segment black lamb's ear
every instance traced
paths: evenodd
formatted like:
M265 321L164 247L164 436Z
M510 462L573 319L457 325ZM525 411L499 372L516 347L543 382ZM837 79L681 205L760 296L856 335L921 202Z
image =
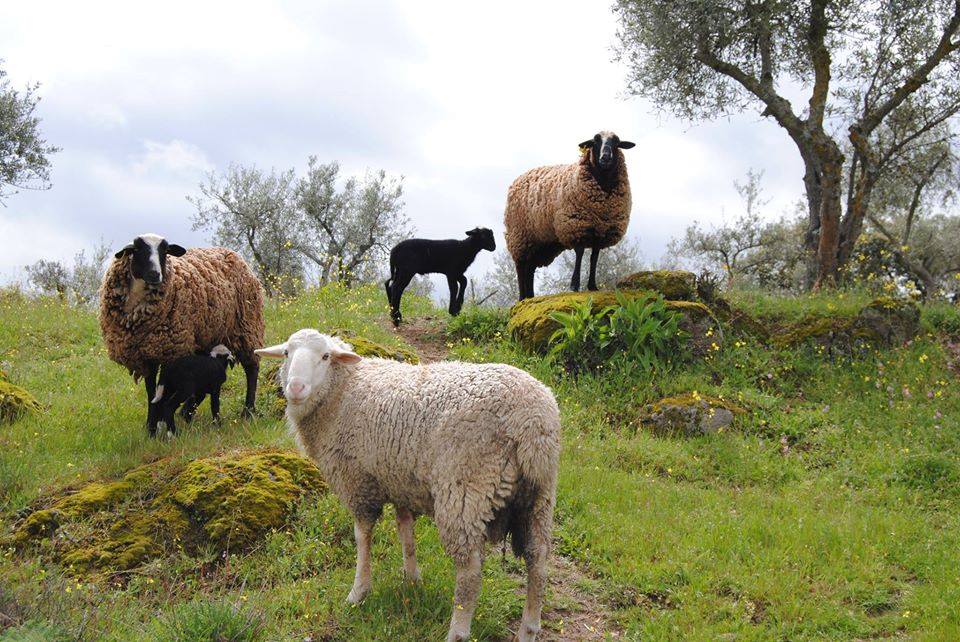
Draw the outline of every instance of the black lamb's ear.
M123 248L114 255L114 258L118 259L133 252L134 248L133 242Z
M474 228L465 232L466 236L475 236L479 233L479 229L478 228Z
M181 246L174 244L169 244L166 251L168 255L178 257L182 256L186 253L186 249Z
M619 148L624 149L629 149L634 147L635 143L628 141L620 141L618 145Z

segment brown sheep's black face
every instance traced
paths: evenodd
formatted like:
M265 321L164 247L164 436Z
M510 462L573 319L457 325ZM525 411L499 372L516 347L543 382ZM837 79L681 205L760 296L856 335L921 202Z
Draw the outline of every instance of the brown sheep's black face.
M615 169L617 157L615 153L616 149L629 149L635 146L634 142L625 141L621 141L617 135L611 132L604 131L598 133L591 139L586 140L579 145L581 149L589 148L591 151L591 162L601 170L606 171Z
M155 234L144 234L134 238L136 239L114 255L118 259L124 256L131 256L131 274L134 279L140 279L151 285L160 285L166 276L166 261L167 255L181 257L186 251L182 246L170 244L163 238Z

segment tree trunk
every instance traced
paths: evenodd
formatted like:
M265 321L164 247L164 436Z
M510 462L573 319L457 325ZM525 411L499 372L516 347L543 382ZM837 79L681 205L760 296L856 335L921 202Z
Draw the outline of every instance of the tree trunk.
M818 164L811 151L801 151L806 170L803 178L807 200L808 210L808 221L807 228L804 238L804 247L806 256L805 265L805 289L812 289L817 277L817 254L820 225L820 213L822 193L821 188L821 174Z
M820 215L820 232L817 253L817 277L814 286L815 290L835 284L837 275L842 205L841 201L842 185L843 156L835 142L824 135L818 145L818 151L823 160L822 165Z

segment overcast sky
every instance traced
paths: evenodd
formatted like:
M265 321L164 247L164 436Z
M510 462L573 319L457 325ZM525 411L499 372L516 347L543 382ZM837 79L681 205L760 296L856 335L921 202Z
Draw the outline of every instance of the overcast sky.
M186 200L206 173L236 162L270 168L305 167L308 155L341 162L346 175L379 168L404 177L406 211L422 237L450 238L478 225L493 227L501 244L506 187L521 173L535 166L575 161L577 143L606 128L638 144L626 152L634 203L628 235L639 240L646 260L655 264L668 241L694 219L710 223L739 212L740 201L731 183L752 168L764 169L770 217L781 215L801 194L802 164L783 131L754 112L711 123L690 125L656 114L648 103L624 95L624 69L611 58L617 24L606 2L490 1L484 3L335 1L271 2L36 2L6 3L0 23L0 56L14 86L40 81L42 129L50 142L63 148L53 159L53 189L42 192L20 192L0 208L0 280L22 277L24 265L43 257L66 259L102 238L115 248L148 230L189 247L208 243L204 233L191 231L192 208ZM474 273L481 274L491 263L485 252Z

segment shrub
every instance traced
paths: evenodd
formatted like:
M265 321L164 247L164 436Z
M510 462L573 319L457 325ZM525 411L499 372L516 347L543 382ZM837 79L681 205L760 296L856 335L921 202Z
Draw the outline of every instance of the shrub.
M552 334L550 355L561 362L570 371L593 370L610 359L623 359L640 366L645 371L662 370L679 357L684 357L687 334L679 329L681 314L668 308L661 295L640 297L627 297L618 292L616 296L617 303L594 312L591 299L575 304L568 312L556 311L551 313L551 317L560 327Z
M509 312L508 308L492 307L468 306L463 309L458 316L452 317L446 325L446 334L450 337L456 339L469 338L474 341L485 342L496 340L506 335Z
M255 615L234 605L219 601L198 600L178 607L155 622L153 639L174 642L255 642L263 639L262 623Z

